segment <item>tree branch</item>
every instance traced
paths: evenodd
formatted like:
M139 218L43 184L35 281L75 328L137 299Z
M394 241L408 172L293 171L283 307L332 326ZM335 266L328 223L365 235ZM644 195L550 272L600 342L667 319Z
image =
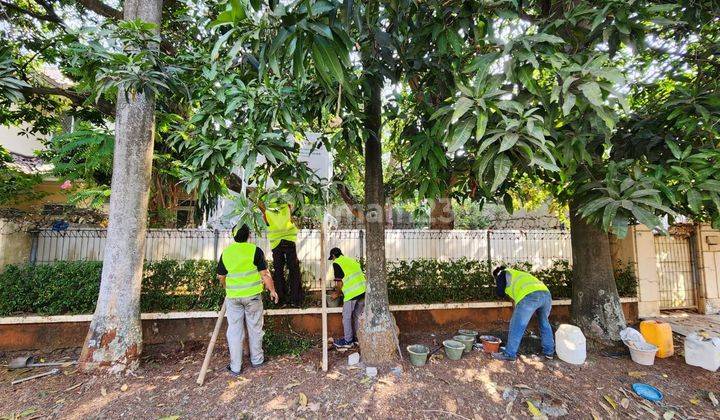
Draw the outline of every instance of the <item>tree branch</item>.
M341 197L354 217L356 217L360 222L364 222L365 218L361 206L358 202L357 198L353 196L347 185L341 182L336 182L336 185Z
M76 106L86 106L86 102L89 97L89 95L58 87L30 87L22 89L22 93L27 96L47 96L51 95L62 96L71 100ZM106 100L100 99L95 105L99 111L106 115L111 116L115 116L115 106Z
M45 9L46 13L42 14L31 10L20 7L13 3L8 1L0 0L0 3L4 8L18 12L37 19L43 21L57 24L64 27L64 22L56 15L54 11L50 5L41 1L37 2Z
M123 19L123 12L108 5L98 0L76 0L76 2L80 4L85 8L94 12L99 15L104 17L118 20Z

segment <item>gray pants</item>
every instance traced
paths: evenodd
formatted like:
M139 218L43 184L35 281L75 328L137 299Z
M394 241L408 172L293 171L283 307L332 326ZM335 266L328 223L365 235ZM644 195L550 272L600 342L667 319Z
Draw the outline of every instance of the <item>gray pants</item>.
M226 298L226 314L228 323L227 334L226 333L230 356L230 366L233 372L241 372L243 352L243 344L245 336L245 327L247 327L250 356L251 364L258 365L264 362L264 355L262 344L264 334L263 327L263 305L260 294L249 298Z
M364 297L356 300L345 301L343 305L343 319L344 337L346 341L351 342L355 336L359 328L359 321L364 309L365 304L364 301Z

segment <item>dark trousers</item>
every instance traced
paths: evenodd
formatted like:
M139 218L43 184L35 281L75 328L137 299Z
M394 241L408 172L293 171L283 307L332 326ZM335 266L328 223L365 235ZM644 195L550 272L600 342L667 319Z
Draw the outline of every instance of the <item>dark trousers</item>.
M298 306L300 306L303 300L299 262L297 256L295 243L287 240L281 240L277 247L272 249L273 263L273 276L275 287L281 302L288 303ZM287 264L289 275L288 283L285 278L285 268Z

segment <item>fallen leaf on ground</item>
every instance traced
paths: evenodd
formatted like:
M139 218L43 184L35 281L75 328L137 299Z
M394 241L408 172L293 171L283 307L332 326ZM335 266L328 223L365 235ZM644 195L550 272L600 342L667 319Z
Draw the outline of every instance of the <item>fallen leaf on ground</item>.
M180 378L180 375L174 375L168 378L169 381L174 381Z
M81 382L77 384L65 389L64 392L68 392L73 390L83 385L83 382Z
M304 407L307 406L308 402L308 397L302 392L298 394L299 396L299 402L300 406Z
M292 382L288 384L282 389L287 390L288 390L301 384L299 383L301 382Z
M541 417L543 416L540 410L530 401L525 401L527 402L528 410L534 418L535 417Z
M615 411L617 409L618 405L613 398L609 395L605 395L604 398L612 407Z
M666 420L670 420L674 418L675 414L675 412L671 410L669 410L663 414L663 419Z
M599 405L611 416L613 416L613 410L605 404L603 402L599 402Z
M127 391L128 387L128 385L127 384L123 384L120 388L121 391L123 392Z
M164 416L159 418L159 420L176 420L180 419L180 416L178 415L170 415L168 416Z
M620 405L623 409L627 409L629 406L630 400L627 398L622 398L621 402L620 400Z
M640 407L646 411L654 416L654 418L660 418L660 416L658 412L647 406L643 404L641 404Z
M646 376L647 374L646 372L636 371L629 371L628 374L631 377L636 378L640 378Z
M699 398L695 397L689 400L690 403L694 405L699 405L701 401Z
M107 396L107 391L105 387L101 387L101 388L100 392L102 396Z
M715 408L716 407L719 405L718 399L716 397L713 392L708 392L708 397Z

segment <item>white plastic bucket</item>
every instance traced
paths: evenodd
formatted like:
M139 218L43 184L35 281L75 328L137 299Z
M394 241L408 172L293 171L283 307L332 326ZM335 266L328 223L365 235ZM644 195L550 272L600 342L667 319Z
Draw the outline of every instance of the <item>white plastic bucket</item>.
M654 364L654 360L657 352L658 351L658 347L649 343L644 342L644 343L633 342L628 345L630 351L631 359L635 362L641 365L645 365L649 366Z

